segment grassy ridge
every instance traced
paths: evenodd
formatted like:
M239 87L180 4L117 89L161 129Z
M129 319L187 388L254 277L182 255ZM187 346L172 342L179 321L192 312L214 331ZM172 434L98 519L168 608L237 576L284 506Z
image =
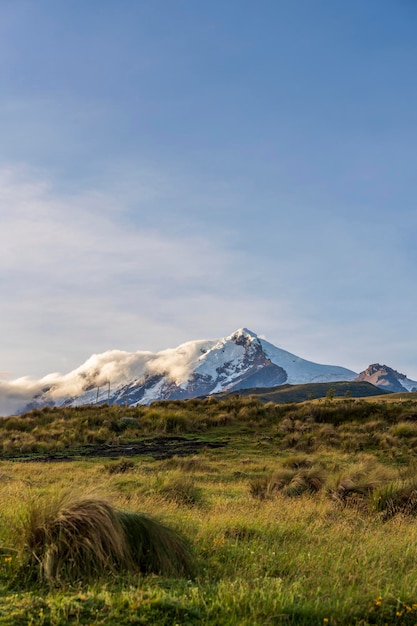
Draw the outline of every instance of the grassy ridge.
M392 394L373 399L338 398L286 404L266 403L256 396L243 397L233 396L219 400L212 398L181 401L156 402L148 406L129 408L117 406L85 406L77 408L52 408L36 409L23 415L0 419L0 448L3 458L27 456L69 455L91 453L97 446L98 454L104 454L107 448L117 450L118 446L128 447L136 442L149 442L156 437L185 437L196 442L227 441L229 436L247 432L272 437L279 451L290 449L313 452L324 445L344 451L377 449L396 456L417 449L417 401ZM173 444L171 456L177 450Z
M150 455L113 460L93 459L59 463L0 461L0 624L204 624L208 625L321 624L417 624L417 497L416 464L417 442L417 400L386 396L383 401L339 399L280 405L266 404L253 397L161 403L135 410L116 407L87 407L82 409L46 410L10 420L0 431L3 442L22 432L41 442L49 427L56 437L46 443L54 446L74 431L67 450L100 432L106 443L128 441L156 436L194 438L227 442L224 447L203 449L196 455L156 460ZM194 576L145 575L132 571L101 571L96 582L80 578L77 582L56 587L37 581L36 585L18 576L26 548L22 525L33 502L46 504L69 489L90 498L104 499L130 519L154 518L192 542L197 564Z
M330 391L334 397L347 397L362 398L386 395L388 392L367 382L329 382L327 383L313 383L293 385L286 384L277 387L244 389L237 392L224 392L214 395L219 399L226 398L238 394L244 397L252 395L257 397L264 402L273 402L281 404L291 402L301 402L313 399L324 398Z

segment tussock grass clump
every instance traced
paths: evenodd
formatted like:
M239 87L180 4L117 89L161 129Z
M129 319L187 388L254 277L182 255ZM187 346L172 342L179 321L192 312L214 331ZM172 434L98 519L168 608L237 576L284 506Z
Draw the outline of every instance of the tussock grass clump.
M318 437L319 441L332 446L337 446L340 440L340 436L335 427L333 423L329 423L321 426L321 427L318 431Z
M129 570L173 576L191 575L194 568L193 554L190 545L181 535L157 521L142 514L121 511L102 500L90 498L67 503L65 499L32 504L23 523L23 553L21 573L30 579L36 578L55 584L96 578L103 574Z
M291 455L282 461L282 466L288 468L295 469L304 468L308 468L312 467L313 463L312 459L310 457L303 455Z
M417 516L417 479L413 478L406 480L398 479L382 486L373 493L373 507L376 512L381 513L384 520L389 519L397 514Z
M250 481L249 486L249 491L252 497L260 499L268 499L273 497L292 481L296 473L294 470L282 468L268 475L256 478Z
M301 470L297 472L288 484L283 487L282 492L284 495L291 496L298 496L304 493L309 493L313 494L318 492L323 488L325 481L324 473L321 469L312 467L312 468L305 470Z
M133 461L125 459L121 459L121 460L108 463L105 466L105 468L109 474L116 474L125 473L133 469L134 469L135 465Z
M331 499L335 502L343 507L350 507L355 508L364 512L370 512L373 508L372 503L373 493L378 489L391 482L393 478L393 471L385 467L380 465L375 461L374 457L370 456L356 466L353 471L346 474L341 473L335 476L332 487L330 487L328 492Z
M192 506L201 503L202 499L202 492L196 485L193 477L189 475L185 475L179 471L158 475L151 489L146 493L156 494L168 501L181 505Z
M142 573L153 573L171 577L185 576L189 577L195 575L195 563L192 549L189 543L182 535L159 522L147 516L133 512L119 511L117 517L122 526L128 546L128 554L134 568L138 568Z
M362 480L355 481L349 477L339 481L336 489L330 491L329 494L331 499L342 507L350 507L365 511L369 511L369 497L379 485L379 483Z
M42 579L53 582L91 578L103 571L116 571L120 565L126 565L127 545L123 530L113 507L100 500L87 499L66 504L64 500L49 501L45 504L32 504L29 508L24 524L24 547L26 555L26 564L29 574L37 574Z
M313 404L309 407L309 411L315 422L331 423L336 426L344 422L356 420L361 421L379 414L381 408L378 404L356 399L354 402L343 400L333 403L332 402Z
M249 492L252 497L262 500L272 497L273 493L270 477L258 477L250 481L249 486Z
M413 421L400 421L399 423L395 424L390 428L389 433L397 437L404 438L413 438L417 437L417 423Z
M182 433L187 432L192 429L192 423L190 423L190 420L179 412L165 416L161 422L161 425L163 432L170 433Z
M316 467L312 467L307 469L294 470L283 468L268 476L260 477L253 479L249 485L249 491L252 497L260 499L265 499L272 498L280 492L284 495L290 497L299 496L304 493L316 493L324 487L325 481L324 473L322 469Z

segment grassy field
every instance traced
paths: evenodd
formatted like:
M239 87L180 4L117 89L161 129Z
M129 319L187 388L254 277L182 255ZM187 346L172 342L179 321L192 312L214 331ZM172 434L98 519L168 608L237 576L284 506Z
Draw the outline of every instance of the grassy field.
M364 400L334 399L279 405L248 398L160 403L137 409L110 407L36 411L0 421L0 442L3 452L0 469L0 624L163 624L257 625L280 624L417 624L417 401L412 393L407 397L389 396ZM194 565L176 570L161 565L142 567L143 550L134 564L115 558L81 571L74 565L89 552L72 553L67 541L64 554L65 568L54 567L62 542L62 525L56 538L57 520L67 520L72 503L106 503L103 510L140 521L139 513L185 541ZM40 518L49 520L49 533L55 542L45 551L40 540L33 548ZM143 442L154 447L137 456L130 451ZM72 517L70 530L80 532ZM108 523L97 518L95 527Z

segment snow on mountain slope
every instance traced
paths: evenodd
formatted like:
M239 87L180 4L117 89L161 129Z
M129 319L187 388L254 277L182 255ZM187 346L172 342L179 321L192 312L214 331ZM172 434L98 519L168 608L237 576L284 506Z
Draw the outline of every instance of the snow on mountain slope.
M338 366L326 365L322 365L305 360L277 347L260 338L260 342L266 355L270 358L272 362L280 365L287 373L288 378L286 382L290 384L301 384L313 382L319 382L344 381L353 380L356 375L354 371Z
M96 402L106 402L131 405L144 404L160 399L179 399L211 394L225 390L235 390L253 387L270 387L286 383L295 384L299 383L353 380L358 374L343 367L318 364L305 360L277 347L262 339L245 327L229 336L218 340L198 340L185 343L176 348L154 353L140 351L132 353L115 350L92 356L83 365L64 376L52 375L40 381L40 389L29 404L25 403L22 407L26 409L47 404L59 406L78 405Z
M407 377L403 378L405 379L401 379L401 385L409 392L416 392L417 390L417 381L412 380Z

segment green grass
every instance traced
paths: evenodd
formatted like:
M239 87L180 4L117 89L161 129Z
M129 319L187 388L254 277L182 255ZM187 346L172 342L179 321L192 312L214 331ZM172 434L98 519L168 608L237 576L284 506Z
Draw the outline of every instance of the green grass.
M215 395L219 399L235 396L237 393L244 397L249 396L255 396L265 402L283 403L296 402L302 402L308 400L323 398L329 393L335 397L353 397L358 398L380 396L387 394L388 392L367 382L331 382L327 383L312 383L293 385L285 384L277 387L244 389L237 392L230 392L226 391Z
M417 624L417 537L415 416L417 412L417 399L403 401L387 396L384 401L337 399L276 406L251 398L159 404L134 410L95 407L61 411L49 410L16 418L0 428L2 443L24 432L47 446L62 444L68 455L88 437L107 431L112 445L156 436L177 436L165 431L164 418L176 416L167 430L180 426L186 438L226 442L225 447L200 449L198 453L158 460L149 455L111 460L103 458L45 463L2 459L0 468L0 624L131 624L260 625L277 624L316 625ZM267 489L260 498L253 493L254 485ZM88 510L77 508L81 494ZM86 516L95 522L82 531ZM125 555L130 554L130 564L119 566ZM129 417L120 431L117 424L122 417ZM56 434L54 440L46 438L48 428Z
M75 408L34 410L24 415L0 419L0 449L4 458L40 458L53 455L57 458L91 455L101 446L96 454L103 454L118 446L147 441L150 446L160 436L175 444L176 438L181 437L185 440L207 442L213 441L225 443L228 437L246 433L257 436L271 437L281 450L291 449L296 452L309 453L324 445L352 452L365 449L378 448L389 454L401 455L405 444L408 451L417 450L417 403L415 399L407 399L391 394L373 398L338 398L286 404L266 403L254 396L242 397L234 396L219 400L211 398L182 401L156 402L147 407L129 408L117 406L86 406ZM122 450L120 456L128 454Z

